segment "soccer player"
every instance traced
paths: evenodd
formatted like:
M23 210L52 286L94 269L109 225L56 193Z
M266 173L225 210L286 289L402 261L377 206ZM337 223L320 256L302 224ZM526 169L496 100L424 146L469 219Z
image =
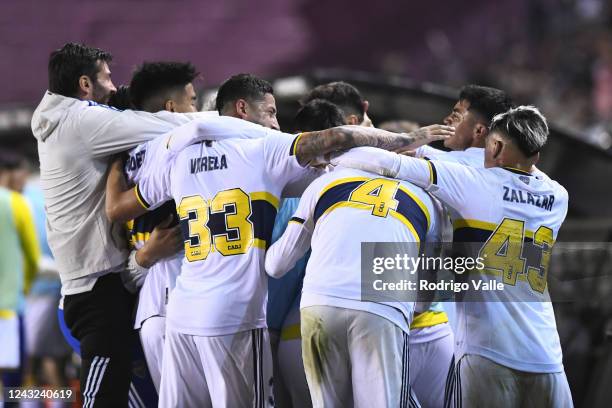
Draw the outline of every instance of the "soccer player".
M0 155L0 240L2 244L0 248L0 375L0 386L13 387L21 386L25 363L25 344L23 322L24 294L29 291L38 267L40 256L40 248L36 234L34 221L31 209L26 199L16 188L23 189L23 184L16 181L16 172L20 171L24 159L16 154L3 151Z
M173 62L145 62L134 71L130 84L129 93L132 104L136 109L151 112L165 111L182 113L193 112L197 111L196 105L197 97L193 83L199 74L191 63Z
M178 233L175 241L171 242L176 249L176 253L172 256L160 260L149 268L140 290L134 328L139 331L144 353L152 380L158 392L161 378L162 355L165 329L165 320L167 299L179 273L183 254L179 252L182 242ZM129 88L129 98L134 109L155 113L163 110L181 113L195 112L196 95L193 84L198 74L192 63L170 62L147 62L138 67L132 77ZM142 248L155 228L160 224L165 227L172 225L178 231L178 220L175 202L171 200L155 210L128 222L130 238L130 243L137 249ZM135 185L149 168L156 165L157 150L164 147L163 137L142 144L129 151L124 170L128 183ZM113 197L107 194L107 214L112 222L116 221L113 211Z
M483 302L462 302L457 304L457 345L454 368L448 380L447 403L458 406L504 406L573 407L570 389L563 368L561 347L547 285L548 262L559 230L567 214L568 194L564 188L544 174L533 170L548 136L548 127L545 119L536 108L521 106L494 117L485 140L485 154L484 169L436 160L429 161L383 152L352 151L332 161L337 164L369 170L410 181L426 189L451 208L455 242L478 242L478 255L484 259L485 268L476 278L491 285L504 284L501 292L477 292L475 297Z
M450 148L449 152L426 146L419 147L416 151L416 157L425 157L431 159L460 163L480 168L484 166L484 152L485 140L493 117L497 114L503 113L512 107L512 101L504 91L498 89L476 85L467 85L461 89L458 100L449 115L444 120L444 124L455 127L455 134L444 142L445 147ZM444 391L447 374L454 352L454 336L446 314L441 303L435 302L424 311L418 304L411 327L410 345L411 349L411 384L423 408L442 408L444 401ZM452 226L449 225L443 233L446 241L452 236Z
M220 115L234 117L258 124L265 127L278 130L279 126L276 115L277 111L272 86L269 82L249 74L239 74L231 77L222 84L217 92L216 107ZM266 316L269 334L275 379L273 386L276 405L284 406L290 397L285 385L292 378L282 378L278 375L279 369L278 348L283 321L295 296L296 286L296 280L290 277L282 282L268 280L268 299ZM281 201L279 212L279 216L286 213L287 209L296 198L286 198ZM307 187L308 179L296 190L292 195L299 195ZM279 224L281 220L277 215L274 230L281 228ZM313 172L313 179L319 174Z
M269 243L279 198L285 185L307 173L303 166L319 155L356 145L374 145L393 148L429 138L442 138L452 133L452 127L436 126L422 129L410 135L398 135L375 129L347 126L316 132L302 133L296 137L260 127L263 136L254 140L227 140L189 146L167 163L160 163L133 191L127 191L118 183L115 187L121 196L132 201L123 208L126 216L137 216L152 205L175 198L185 241L185 260L168 305L166 334L160 398L160 406L206 406L211 403L201 391L207 387L214 406L231 406L262 405L270 403L271 367L269 344L265 327L266 280L263 268L264 252Z
M216 102L216 109L220 115L234 117L258 124L272 129L279 130L279 125L276 117L277 113L276 105L272 87L269 82L249 74L237 74L226 80L220 87L217 93Z
M342 110L336 105L328 100L320 99L313 99L301 106L296 115L294 121L295 128L301 131L310 131L327 129L345 124L348 124L344 118Z
M305 374L301 348L300 319L299 307L303 280L309 253L297 261L294 267L281 278L268 278L268 300L267 317L272 349L274 359L275 345L278 357L274 367L275 371L274 392L275 400L279 406L290 406L294 408L311 407L312 403ZM345 124L342 112L339 108L330 102L318 98L309 102L298 110L294 120L294 127L300 131L316 131L331 128ZM298 206L300 198L283 198L276 218L272 238L272 243L276 241L282 236ZM277 335L277 342L272 338ZM288 400L284 404L282 398Z
M284 234L269 250L266 257L266 272L272 276L281 277L312 246L312 250L307 266L301 301L301 328L302 350L313 406L418 406L409 388L409 368L408 335L414 302L395 302L391 304L362 300L361 271L361 242L413 242L438 241L437 208L429 195L422 189L408 183L386 178L376 178L373 174L351 169L338 169L317 179L307 188Z
M449 152L433 148L429 146L421 146L415 151L415 156L456 162L471 165L475 167L484 167L484 150L486 137L489 132L489 127L494 116L508 111L513 105L512 100L504 91L494 88L470 84L463 87L460 91L458 100L453 107L451 112L445 117L443 122L449 126L453 126L456 130L452 137L444 141L444 146L452 151Z
M48 241L60 272L66 322L72 333L80 341L82 352L81 390L88 405L123 406L127 404L130 370L130 352L125 346L133 332L131 314L132 295L124 288L121 276L125 277L139 265L150 264L165 255L166 246L162 245L154 251L139 251L129 256L121 226L111 224L106 217L104 205L104 182L109 157L152 139L188 122L199 115L162 112L155 114L128 110L120 111L104 106L115 91L109 67L111 55L104 51L79 44L69 43L51 53L48 66L49 87L32 117L32 131L38 142L41 177L47 211Z
M372 122L367 114L369 106L369 102L365 100L359 91L356 87L346 82L340 81L320 85L312 89L302 100L302 104L305 105L309 102L315 99L321 99L332 103L340 108L344 117L344 123L352 125L372 126Z

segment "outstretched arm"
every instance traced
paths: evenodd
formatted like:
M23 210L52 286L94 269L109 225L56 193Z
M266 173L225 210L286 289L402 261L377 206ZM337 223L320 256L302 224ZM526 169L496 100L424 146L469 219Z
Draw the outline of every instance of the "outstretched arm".
M408 134L404 133L398 134L379 129L360 126L346 125L320 131L303 133L296 143L295 154L300 164L305 165L317 156L361 146L377 147L386 150L396 150L406 148L415 148L424 144L450 137L454 132L454 128L442 125L434 125L421 128Z
M305 191L293 216L290 220L283 234L268 250L266 254L265 267L267 274L275 278L280 278L295 266L296 262L301 259L310 247L311 240L314 227L313 215L317 200L320 187L318 180L315 180Z
M352 150L332 159L330 164L363 170L384 176L408 181L427 190L442 201L454 208L463 208L469 199L485 200L489 198L481 195L474 194L475 191L489 192L490 181L483 177L483 170L456 163L437 161L432 161L400 155L394 153L372 148L360 148Z
M106 189L106 197L105 206L107 217L111 222L126 222L139 216L147 212L147 209L138 200L137 193L134 188L129 188L123 173L123 165L124 161L121 156L117 156L110 164L107 178Z
M292 217L284 233L268 250L266 254L265 269L268 275L275 278L279 278L283 276L294 267L297 261L303 257L310 247L312 232L307 225L304 225L305 221L297 217Z

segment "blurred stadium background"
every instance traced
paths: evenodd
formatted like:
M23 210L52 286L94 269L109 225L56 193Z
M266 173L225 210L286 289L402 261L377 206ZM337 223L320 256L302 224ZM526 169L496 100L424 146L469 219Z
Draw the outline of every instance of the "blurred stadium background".
M342 79L356 85L370 102L370 115L375 124L391 119L405 119L423 124L440 123L456 100L458 88L469 82L503 88L519 103L536 104L552 123L552 134L540 167L566 187L570 194L570 213L560 236L561 241L574 242L572 256L560 254L550 276L567 284L559 286L573 301L556 304L557 319L564 350L564 361L576 406L604 407L612 400L612 306L611 298L612 178L612 2L605 0L531 0L450 2L418 2L347 0L263 0L256 3L237 0L186 0L171 2L159 0L57 1L3 0L0 4L0 81L0 149L10 149L27 155L36 173L37 164L36 144L30 130L31 115L46 87L48 53L68 41L78 41L113 52L113 78L116 85L128 82L134 66L144 61L165 60L192 61L203 75L198 84L204 106L218 84L234 73L249 72L273 81L282 128L290 131L300 95L316 84Z

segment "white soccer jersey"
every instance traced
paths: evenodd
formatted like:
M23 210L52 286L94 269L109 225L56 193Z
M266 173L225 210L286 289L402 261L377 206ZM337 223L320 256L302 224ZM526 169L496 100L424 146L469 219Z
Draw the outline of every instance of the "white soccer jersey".
M413 302L393 302L388 305L371 302L362 302L361 269L361 242L411 242L438 241L437 224L438 211L431 197L423 190L409 183L388 178L376 177L372 174L357 170L340 168L316 179L304 192L298 207L283 236L269 250L266 261L266 271L273 276L278 276L289 270L310 246L312 250L306 270L300 308L316 305L323 305L362 310L380 315L390 320L407 332L414 306Z
M251 329L267 327L265 313L267 286L264 270L264 255L270 239L281 192L285 185L310 172L298 164L294 151L298 137L267 129L268 137L252 140L230 140L192 145L180 152L168 163L161 163L136 186L136 194L145 206L174 198L185 240L185 258L168 306L167 327L180 333L204 336L220 336Z
M503 297L506 301L500 302L500 293L480 292L485 302L463 302L457 304L457 358L466 353L482 355L502 365L522 371L543 373L563 371L562 353L552 305L548 300L547 273L551 250L568 209L568 193L562 186L540 172L531 174L509 168L476 168L437 160L428 161L397 155L379 150L361 149L336 158L334 163L364 168L371 166L424 187L451 208L450 213L453 222L455 242L484 242L478 254L485 258L486 276L504 283Z
M252 123L229 117L218 117L217 112L210 112L210 117L202 118L179 127L164 135L140 145L129 151L124 170L129 184L136 184L147 174L151 173L161 163L171 158L173 154L185 147L202 139L213 140L222 140L232 138L257 138L264 137L267 133L266 129ZM143 321L152 316L165 316L169 295L175 285L176 278L180 272L183 254L177 256L161 259L150 268L140 292L135 324L136 329L140 328ZM128 227L131 245L136 249L140 249L148 239L154 228L169 217L176 217L176 205L172 199L160 206L129 222ZM174 150L169 150L170 145Z

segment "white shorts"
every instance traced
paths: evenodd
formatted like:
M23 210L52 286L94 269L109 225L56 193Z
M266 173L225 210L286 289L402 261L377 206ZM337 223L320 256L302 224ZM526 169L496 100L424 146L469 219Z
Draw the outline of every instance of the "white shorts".
M159 408L198 408L213 407L260 408L273 406L274 402L272 394L272 362L267 329L260 328L229 335L208 337L183 334L168 329L164 346L161 385L160 389Z
M160 389L163 349L165 334L165 317L159 316L154 316L145 320L142 324L139 332L143 350L151 378L158 393Z
M17 369L20 365L20 352L19 345L20 341L19 330L19 322L17 314L0 318L0 369Z
M454 337L448 323L444 323L433 326L410 330L410 384L420 403L423 408L442 408L444 404L445 383L454 352ZM421 341L420 338L429 341Z
M390 321L380 316L363 311L329 306L309 306L301 309L301 330L303 359L312 401L314 407L341 407L345 406L364 407L406 407L419 406L409 387L409 345L408 334Z
M572 408L573 404L570 388L564 372L552 373L534 373L519 371L500 365L485 357L470 354L464 356L454 365L454 369L449 372L445 402L445 407L486 407L493 406L503 408L507 407L542 408Z
M299 307L293 307L289 312L284 322L277 351L279 371L275 378L275 382L281 382L283 386L287 391L291 404L286 404L294 408L305 408L312 407L312 405L306 377L302 355L300 327L300 312Z

